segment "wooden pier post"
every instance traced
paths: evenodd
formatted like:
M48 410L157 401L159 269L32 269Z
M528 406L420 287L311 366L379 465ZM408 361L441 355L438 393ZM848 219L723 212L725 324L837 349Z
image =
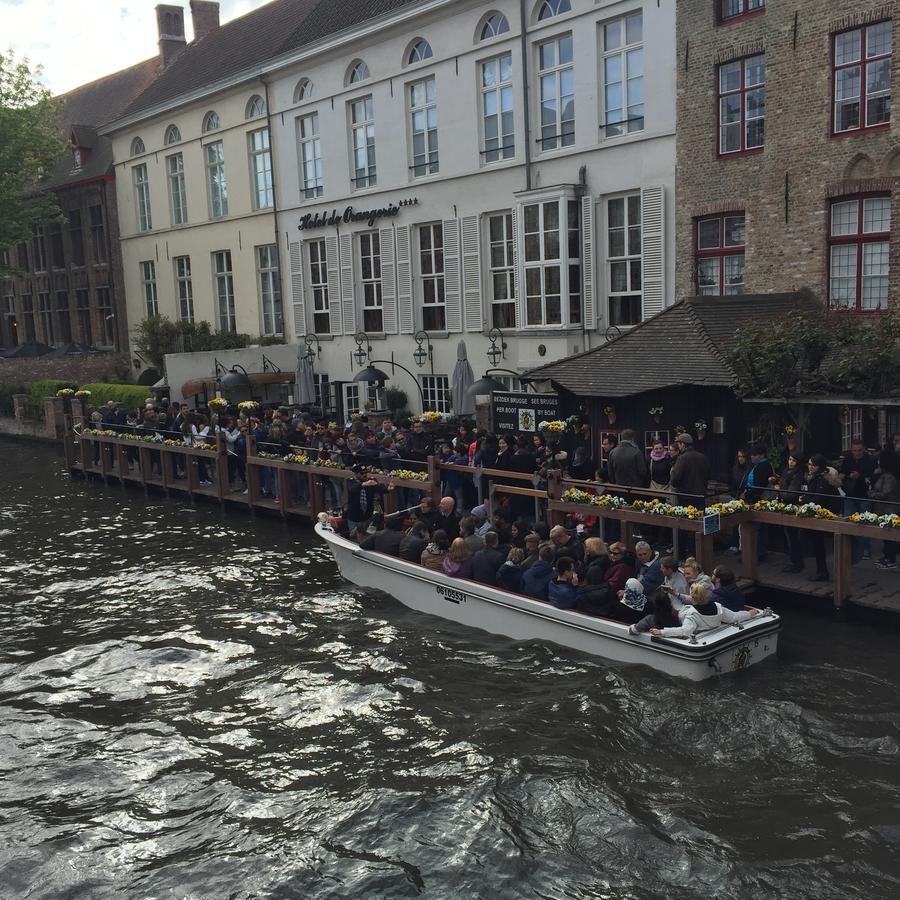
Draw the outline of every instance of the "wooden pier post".
M850 579L852 560L852 538L849 534L835 533L834 538L833 569L833 601L836 609L842 608L850 595Z
M755 583L758 576L758 523L746 521L740 524L741 567L741 574Z

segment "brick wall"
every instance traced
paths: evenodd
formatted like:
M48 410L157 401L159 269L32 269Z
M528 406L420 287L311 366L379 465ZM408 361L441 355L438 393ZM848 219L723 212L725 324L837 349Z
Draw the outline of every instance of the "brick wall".
M869 22L893 19L892 97L900 96L900 66L896 60L900 29L900 2L877 0L791 0L771 0L763 13L727 24L716 24L716 0L678 0L677 41L678 46L677 231L676 296L695 294L695 217L716 212L744 211L746 216L746 293L787 292L807 287L824 300L827 296L829 198L872 191L892 191L890 301L900 300L900 132L900 117L895 113L889 127L832 138L832 34ZM718 158L717 65L761 51L767 56L765 146L761 152Z
M70 380L79 384L87 384L122 377L116 373L129 369L129 358L127 354L74 354L63 357L42 357L31 359L0 359L0 384L24 384L43 379Z

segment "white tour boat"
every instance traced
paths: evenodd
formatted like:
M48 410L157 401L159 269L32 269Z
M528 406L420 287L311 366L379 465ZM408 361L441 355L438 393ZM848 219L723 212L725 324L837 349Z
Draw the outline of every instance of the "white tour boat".
M322 521L315 526L316 533L328 543L342 576L356 585L384 591L412 609L517 640L550 642L614 661L646 665L668 674L697 681L752 666L776 653L781 617L767 609L752 619L737 625L726 625L696 634L691 640L631 635L626 624L569 610L556 609L548 603L519 594L510 593L471 580L452 577L382 553L361 550L358 544L339 535Z

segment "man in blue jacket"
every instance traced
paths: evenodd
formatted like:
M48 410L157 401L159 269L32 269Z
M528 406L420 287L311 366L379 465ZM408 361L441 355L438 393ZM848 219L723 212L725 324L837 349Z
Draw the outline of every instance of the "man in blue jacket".
M635 546L635 553L639 565L637 577L642 586L644 597L650 597L663 583L665 576L661 569L661 561L658 553L654 554L651 545L645 541L639 541Z
M523 574L522 583L522 593L535 599L548 600L549 585L555 574L552 562L555 552L552 545L546 545L540 548L538 560L531 565Z
M710 595L709 599L732 611L737 612L743 611L746 607L746 599L736 583L734 573L725 566L718 566L713 570L712 579L714 587Z
M577 589L578 579L575 569L574 560L570 557L561 557L557 563L556 568L556 577L548 583L548 600L555 608L564 609L572 609L576 607L578 598Z

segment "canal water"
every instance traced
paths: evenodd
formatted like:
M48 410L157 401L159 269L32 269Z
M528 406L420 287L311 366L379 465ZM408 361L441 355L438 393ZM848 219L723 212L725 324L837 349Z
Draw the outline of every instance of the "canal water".
M54 448L2 441L0 550L0 898L401 898L803 898L896 897L900 892L900 786L897 631L790 611L776 664L698 686L543 645L522 645L414 614L389 598L342 583L327 553L303 527L71 479Z

